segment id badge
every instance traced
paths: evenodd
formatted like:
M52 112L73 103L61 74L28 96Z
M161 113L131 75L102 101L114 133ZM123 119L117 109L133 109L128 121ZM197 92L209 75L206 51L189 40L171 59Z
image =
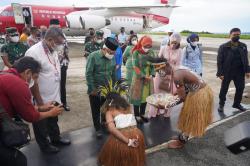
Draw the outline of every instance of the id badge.
M55 80L56 82L60 82L60 76L58 72L55 72Z

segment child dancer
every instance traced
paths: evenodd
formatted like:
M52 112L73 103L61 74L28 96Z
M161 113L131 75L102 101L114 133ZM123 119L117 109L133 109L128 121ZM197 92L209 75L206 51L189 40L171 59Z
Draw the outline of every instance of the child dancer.
M107 127L110 133L110 135L106 142L103 146L99 155L98 161L100 165L105 166L127 166L131 165L136 166L145 166L145 150L144 137L142 133L136 126L136 121L134 116L131 112L130 105L125 99L115 92L109 92L106 96L106 100L100 111L105 114Z

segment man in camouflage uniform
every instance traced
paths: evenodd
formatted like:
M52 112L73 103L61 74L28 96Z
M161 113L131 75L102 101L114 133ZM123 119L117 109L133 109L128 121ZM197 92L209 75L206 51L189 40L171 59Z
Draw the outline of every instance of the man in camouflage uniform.
M102 49L104 42L103 38L104 32L102 31L96 31L95 36L93 39L93 40L90 41L85 44L84 52L84 56L87 57L89 56L89 54L95 51Z
M1 56L6 67L11 68L15 61L19 59L24 56L25 52L27 51L28 47L21 42L19 42L19 34L16 28L12 27L8 28L6 28L6 38L9 42L2 46L1 51Z

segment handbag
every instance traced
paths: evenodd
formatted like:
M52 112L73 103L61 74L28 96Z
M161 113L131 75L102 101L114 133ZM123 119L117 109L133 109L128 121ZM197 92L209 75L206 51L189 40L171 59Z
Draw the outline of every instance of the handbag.
M31 138L30 131L28 124L25 124L22 120L16 121L9 117L9 116L6 111L5 112L1 105L0 108L0 139L2 144L7 147L21 147L30 142Z

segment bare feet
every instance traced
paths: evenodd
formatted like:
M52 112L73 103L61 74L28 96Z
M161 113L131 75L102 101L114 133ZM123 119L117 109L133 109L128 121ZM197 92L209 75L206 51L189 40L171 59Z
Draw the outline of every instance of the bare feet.
M185 147L184 146L184 145L181 141L177 140L172 140L167 144L167 148L172 149L177 149Z

